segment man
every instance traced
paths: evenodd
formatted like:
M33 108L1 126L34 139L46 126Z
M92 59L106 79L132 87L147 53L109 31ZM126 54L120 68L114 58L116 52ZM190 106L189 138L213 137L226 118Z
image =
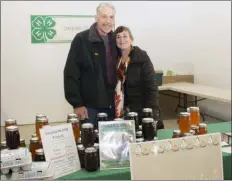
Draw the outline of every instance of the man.
M97 8L97 13L95 18L96 22L88 30L78 33L72 41L68 56L64 70L64 88L66 100L71 104L74 109L74 111L81 120L86 120L82 123L88 122L93 123L96 127L96 117L98 112L107 112L109 120L113 120L114 116L114 92L116 81L116 45L113 36L112 28L114 27L116 11L112 4L102 3Z

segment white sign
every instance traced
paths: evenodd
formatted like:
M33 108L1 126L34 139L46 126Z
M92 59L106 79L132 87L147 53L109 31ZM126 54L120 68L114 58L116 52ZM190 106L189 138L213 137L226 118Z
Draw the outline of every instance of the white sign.
M41 138L45 155L46 159L46 161L53 161L55 166L55 168L54 179L70 174L77 171L81 169L80 164L79 158L73 134L73 130L71 124L63 124L61 125L44 127L43 129L40 129Z
M148 142L130 144L130 159L131 179L134 180L223 180L223 165L222 161L221 140L221 135L219 132L214 134L210 134L197 136L192 136L180 138L160 140Z

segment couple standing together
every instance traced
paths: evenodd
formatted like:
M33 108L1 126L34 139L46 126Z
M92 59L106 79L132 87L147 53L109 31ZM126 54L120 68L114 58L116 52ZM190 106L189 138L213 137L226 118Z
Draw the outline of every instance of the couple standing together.
M96 10L96 21L89 29L77 34L71 44L64 70L64 88L66 100L72 105L75 114L84 122L89 122L97 125L96 117L99 112L104 112L108 114L109 120L122 117L129 111L138 112L140 115L143 108L152 108L155 119L159 119L158 129L164 128L163 122L161 121L158 92L158 87L156 83L154 67L147 53L138 47L132 45L133 37L129 28L120 25L114 32L112 30L114 26L116 10L113 5L106 3L101 3Z

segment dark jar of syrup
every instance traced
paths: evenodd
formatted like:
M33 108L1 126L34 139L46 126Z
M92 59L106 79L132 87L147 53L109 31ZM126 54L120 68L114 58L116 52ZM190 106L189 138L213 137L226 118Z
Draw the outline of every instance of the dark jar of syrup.
M81 168L85 168L85 160L84 162L85 156L85 149L83 145L81 144L76 146L78 147L77 148L80 162Z
M85 169L90 172L95 171L98 169L98 159L97 152L96 148L92 147L88 147L90 148L86 148L85 151Z
M38 149L36 150L35 151L35 162L46 161L43 149Z
M83 145L86 149L88 147L92 147L94 146L95 136L94 128L93 124L89 123L84 123L83 125L82 123L81 139L81 141Z
M154 119L152 118L143 118L142 123L142 131L144 138L145 141L152 141L154 139L155 135L155 128Z
M6 129L6 143L8 148L11 149L17 149L20 145L20 136L18 128L18 126L8 126Z

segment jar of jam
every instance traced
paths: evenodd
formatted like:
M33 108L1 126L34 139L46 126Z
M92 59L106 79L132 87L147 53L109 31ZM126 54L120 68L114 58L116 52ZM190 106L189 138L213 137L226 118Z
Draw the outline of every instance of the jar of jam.
M85 149L83 145L81 144L76 146L78 147L77 148L80 162L81 168L85 168L85 160L84 162L85 154Z
M80 136L80 132L79 121L77 118L70 118L72 119L68 119L67 123L71 123L72 124L73 132L76 144L77 144L78 140Z
M143 138L142 131L137 131L136 134L136 139L141 138Z
M86 148L85 151L85 169L90 172L95 171L98 169L98 161L97 152L96 148L92 147L88 147L90 148Z
M6 141L2 141L1 144L1 150L6 149L7 149Z
M20 145L20 136L18 128L18 126L10 126L6 127L6 143L8 148L11 149L17 149Z
M97 129L94 130L95 134L95 143L99 143L99 133Z
M199 126L193 125L191 125L191 130L192 130L196 133L193 135L198 135L199 133Z
M184 112L180 112L179 121L178 120L179 124L179 129L181 132L182 133L189 133L190 131L190 125L191 127L190 118L190 113Z
M190 114L190 118L191 124L192 125L198 126L200 123L200 114L199 107L189 107Z
M95 142L94 147L97 151L98 163L98 167L100 167L100 157L99 153L100 155L99 150L99 145L100 144L96 143Z
M26 147L25 139L20 139L20 147Z
M6 133L6 128L9 126L17 126L17 121L15 119L11 118L6 120L5 121L5 131Z
M129 112L127 115L127 119L130 120L134 120L135 124L135 129L138 130L139 130L139 120L138 113L136 112Z
M142 131L144 138L145 141L152 141L154 139L155 135L155 128L154 119L152 118L143 118L142 123Z
M174 129L172 138L179 138L181 134L181 131L179 130L175 130Z
M75 113L71 113L67 115L67 122L69 119L76 118L78 119L78 117Z
M83 124L82 125L82 130L81 139L82 143L85 148L89 147L93 147L94 145L95 135L94 128L93 124L89 123L85 123Z
M36 160L35 159L35 150L42 148L42 145L41 145L39 140L38 137L34 137L30 139L29 151L31 152L32 157L32 161Z
M150 108L144 108L142 111L142 118L153 118L153 110Z
M49 125L48 120L46 117L38 117L37 119L36 117L36 122L35 126L36 130L36 134L39 139L40 140L41 140L40 131L40 129L44 126Z
M36 150L35 151L35 162L46 161L43 149L38 149Z
M208 130L207 129L207 124L203 123L200 123L199 126L199 135L207 134Z

